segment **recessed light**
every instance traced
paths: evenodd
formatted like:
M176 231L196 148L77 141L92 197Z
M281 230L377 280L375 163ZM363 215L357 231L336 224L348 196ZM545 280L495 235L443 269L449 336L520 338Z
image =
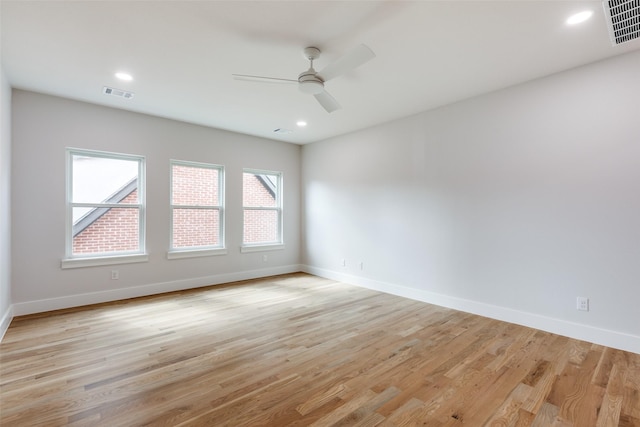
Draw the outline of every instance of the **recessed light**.
M299 127L303 127L307 126L307 122L306 121L300 120L301 121L297 121L296 124Z
M587 10L575 14L571 16L566 20L566 24L570 25L574 25L580 23L581 23L587 20L593 15L593 11L589 10Z
M124 72L117 72L116 74L115 72L115 77L121 80L126 81L132 81L133 79L132 75L129 74Z

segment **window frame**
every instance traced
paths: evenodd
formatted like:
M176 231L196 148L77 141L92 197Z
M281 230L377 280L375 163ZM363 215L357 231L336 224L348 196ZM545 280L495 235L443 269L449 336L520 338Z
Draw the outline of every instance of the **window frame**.
M223 165L199 162L170 159L170 181L169 192L170 220L169 249L167 253L167 259L175 259L206 256L223 255L227 253L225 241L225 169ZM218 205L212 206L178 205L174 204L173 200L174 196L173 191L173 165L209 169L214 169L218 171ZM182 247L178 248L174 247L173 237L174 233L173 215L174 209L192 209L215 210L219 211L219 244L215 245Z
M284 172L250 168L243 168L242 173L242 243L240 248L242 253L284 249L283 189L284 176ZM246 210L256 210L277 211L277 240L272 242L245 243L245 228L244 215ZM275 194L276 207L245 206L244 201L244 173L256 175L273 175L277 177L277 182Z
M66 148L66 168L65 173L66 183L65 206L65 256L61 263L61 269L106 265L142 262L148 261L146 250L146 162L145 156L85 149L72 148ZM138 209L138 249L133 251L120 251L73 254L73 209L82 207L93 208L111 208ZM119 160L134 161L138 163L137 188L138 203L111 203L89 202L73 202L73 156L79 156Z

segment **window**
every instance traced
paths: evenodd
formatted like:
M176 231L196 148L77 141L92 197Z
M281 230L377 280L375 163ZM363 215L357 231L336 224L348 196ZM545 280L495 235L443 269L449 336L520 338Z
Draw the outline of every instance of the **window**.
M66 257L62 267L97 265L119 262L135 262L147 259L134 256L144 254L145 249L144 234L145 205L144 188L144 157L84 150L67 149L67 224ZM95 260L100 258L108 259L104 261Z
M171 248L169 258L188 256L197 256L224 253L224 249L223 170L222 166L199 163L176 161L171 161Z
M243 175L243 250L249 250L269 246L276 247L283 244L282 235L282 173L245 169Z

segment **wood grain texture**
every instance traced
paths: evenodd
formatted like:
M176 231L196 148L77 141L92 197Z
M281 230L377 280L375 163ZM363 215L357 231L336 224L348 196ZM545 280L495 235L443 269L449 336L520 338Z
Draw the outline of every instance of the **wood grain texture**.
M0 425L5 426L402 426L640 426L640 356L515 325L360 288L300 273L16 318L10 326L0 347Z

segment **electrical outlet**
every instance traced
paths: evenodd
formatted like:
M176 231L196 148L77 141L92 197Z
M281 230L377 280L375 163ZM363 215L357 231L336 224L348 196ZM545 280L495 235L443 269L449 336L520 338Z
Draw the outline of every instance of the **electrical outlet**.
M577 297L577 310L584 311L589 311L589 299L585 297Z
M343 258L341 262L342 267L346 267L346 260Z
M268 260L268 255L263 255L262 257L262 261L265 262L269 261Z
M117 270L112 270L111 273L111 279L114 280L118 280L119 278L119 271Z
M362 260L359 264L360 271L361 270L363 270L363 264Z

